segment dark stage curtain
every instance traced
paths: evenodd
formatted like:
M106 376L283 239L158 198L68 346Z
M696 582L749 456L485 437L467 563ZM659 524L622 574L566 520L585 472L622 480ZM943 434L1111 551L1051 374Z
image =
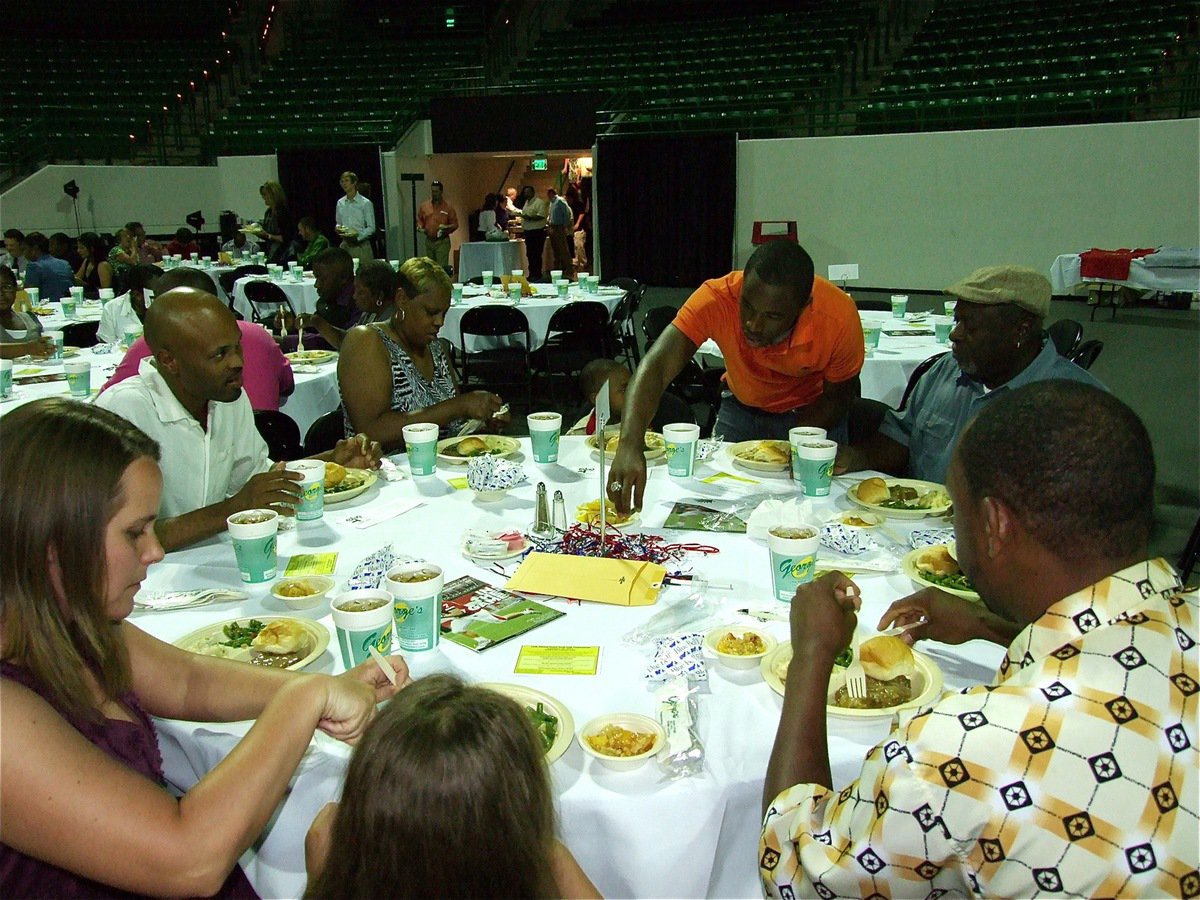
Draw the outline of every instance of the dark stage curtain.
M295 221L307 216L312 216L333 247L341 242L334 232L336 203L344 194L339 184L341 172L354 171L360 180L371 183L370 199L374 207L377 230L384 230L383 189L378 148L372 146L351 146L342 148L321 148L277 151L279 178L288 200L288 204Z
M604 277L629 276L649 285L696 287L704 280L725 274L732 268L736 175L736 136L726 136L601 138L598 145L596 189L602 264Z

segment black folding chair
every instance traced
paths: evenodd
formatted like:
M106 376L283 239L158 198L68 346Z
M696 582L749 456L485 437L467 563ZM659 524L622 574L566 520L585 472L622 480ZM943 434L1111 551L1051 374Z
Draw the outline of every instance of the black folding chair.
M902 410L906 407L908 400L921 377L941 358L946 355L946 351L939 353L927 358L917 365L910 376L900 403L897 410Z
M531 334L528 320L523 312L514 307L499 305L480 305L472 308L464 314L459 323L459 349L462 366L462 384L464 388L491 388L495 386L524 387L527 405L532 406L532 368L530 358ZM469 351L466 345L468 336L521 342L517 346L512 345Z
M304 438L304 453L310 457L334 449L339 441L345 437L345 428L342 410L339 406L337 410L324 414L314 421L308 430Z
M546 342L531 357L535 370L548 378L552 401L557 404L558 399L555 381L560 377L569 379L580 372L593 359L612 357L613 351L610 341L608 308L601 302L584 300L567 303L554 312L549 321Z
M232 304L232 298L236 281L250 275L267 275L268 271L265 265L249 264L237 267L231 271L220 274L218 278L221 287Z
M280 310L285 310L294 317L295 312L287 295L279 285L267 280L253 280L245 283L245 295L251 307L253 321L270 327Z
M1104 345L1103 341L1097 339L1093 339L1082 343L1070 358L1072 362L1084 369L1090 369L1093 364L1100 354Z
M299 428L295 421L283 412L271 410L256 410L254 414L255 425L267 445L271 459L276 461L300 458L302 454Z
M98 329L100 322L96 320L73 323L62 328L64 346L84 348L91 347L98 343Z
M610 321L610 340L617 356L623 357L631 368L635 368L640 361L641 353L634 322L634 318L646 290L633 278L619 277L613 279L608 283L625 291L625 295L614 309Z
M1062 319L1051 324L1046 330L1048 337L1053 343L1059 355L1069 360L1079 347L1083 333L1083 325L1077 321L1072 319Z

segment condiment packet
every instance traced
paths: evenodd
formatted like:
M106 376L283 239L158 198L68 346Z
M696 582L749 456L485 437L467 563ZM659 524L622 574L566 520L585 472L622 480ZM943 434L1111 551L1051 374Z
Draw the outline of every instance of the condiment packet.
M653 660L646 670L645 677L649 682L658 682L682 677L686 680L707 681L707 671L703 655L703 634L691 632L657 639L655 643L655 654Z
M499 457L489 456L472 458L467 465L467 481L470 488L477 491L493 491L509 489L525 481L527 476L523 468L518 464Z
M659 765L665 770L667 781L699 774L703 771L704 749L698 735L698 705L686 679L678 678L657 689L655 693L657 718L666 734L664 745L657 755Z
M92 354L101 355L112 353L119 349L119 345L114 343L99 343L92 346L91 350Z
M912 531L909 537L909 542L913 549L949 543L955 540L955 533L953 528L942 528L938 529L919 529Z
M399 563L412 562L417 560L403 554L396 554L392 545L389 543L363 559L355 568L353 573L347 582L347 589L351 590L377 588L382 582L388 571Z
M518 552L526 547L528 542L520 529L510 527L482 528L477 526L466 530L463 534L462 543L464 552L471 557L484 559L505 557L514 552Z
M820 543L822 547L852 556L857 556L880 547L869 534L866 529L849 526L836 522L829 522L822 527Z

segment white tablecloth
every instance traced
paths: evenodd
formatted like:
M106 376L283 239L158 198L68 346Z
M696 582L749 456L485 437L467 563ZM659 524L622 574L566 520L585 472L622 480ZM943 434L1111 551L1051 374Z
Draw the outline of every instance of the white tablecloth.
M704 773L666 783L654 763L634 772L609 771L583 752L576 741L550 768L562 836L604 895L623 897L761 897L756 865L761 788L782 702L753 670L734 672L712 663L707 689L699 696L699 731L707 753ZM656 606L637 608L546 601L566 613L561 619L479 654L449 644L407 657L415 676L449 670L475 681L515 682L541 690L567 704L578 728L597 715L623 710L653 715L653 697L642 677L648 658L645 648L624 643L621 637L665 607L688 597L687 588L666 587ZM280 564L295 553L337 551L336 577L344 580L364 556L391 542L397 551L442 565L448 579L468 574L499 585L505 579L461 557L458 548L461 531L488 513L521 528L531 523L534 484L515 489L499 504L479 504L468 489L456 490L447 479L462 472L457 468L426 479L383 482L343 505L327 507L323 520L303 523L279 537ZM262 896L293 897L303 893L303 837L312 817L326 800L337 797L348 749L320 735L314 741L289 794L258 846L243 859L248 874ZM771 600L767 548L743 535L664 532L672 540L698 540L722 549L713 557L689 556L686 564L712 581L729 583L734 590L716 593L724 608L711 627L736 621L735 610L748 604L788 608ZM793 496L791 479L744 472L731 464L725 449L712 464L698 465L698 479L726 470L758 478L760 483L674 481L661 464L652 466L639 530L657 532L675 498L764 491ZM247 726L160 721L161 743L171 781L186 787L220 760ZM154 590L239 584L229 537L223 535L188 550L172 553L150 572L145 586ZM202 625L235 617L289 612L262 586L250 586L248 602L167 613L134 613L134 623L165 640L175 640ZM523 438L524 466L532 482L542 479L565 493L568 511L598 495L598 460L580 438L563 437L560 464L540 467L530 462L528 441ZM599 676L515 676L514 667L521 644L601 646ZM888 720L855 721L831 717L829 742L835 785L841 786L856 777L866 750L888 733ZM923 647L940 665L951 689L991 679L1002 655L1001 648L976 642L967 645ZM865 625L872 628L890 601L913 590L907 579L898 574L861 577ZM347 515L408 499L423 499L423 506L364 531L345 523ZM339 673L343 668L333 642L311 669ZM814 505L823 512L848 506L841 485ZM299 614L333 629L327 601ZM786 623L772 623L768 629L783 639L788 635ZM892 521L898 531L908 530L903 520Z
M526 316L530 324L531 338L531 350L541 347L547 337L549 323L553 313L566 303L581 300L592 300L602 302L608 307L610 315L624 296L624 292L617 289L603 288L599 294L583 293L575 283L570 286L566 300L560 300L556 293L551 293L551 286L544 284L531 284L536 292L534 297L522 299L518 307ZM451 306L447 312L440 334L456 348L460 346L461 333L459 327L462 317L468 310L477 306L491 304L511 304L503 295L498 278L490 296L483 287L469 286L464 290L464 301ZM515 343L504 338L472 338L468 342L467 351L473 351L511 345Z
M314 276L306 274L302 282L293 282L289 278L273 282L281 287L290 300L294 311L298 314L315 312L318 299ZM249 276L235 281L233 304L235 309L247 320L253 319L253 311L251 305L247 299L244 285L249 280L265 280L264 276Z
M336 363L332 362L317 367L317 372L298 372L294 374L295 387L293 393L282 400L280 408L297 422L302 437L319 416L338 408L341 401L336 375ZM0 403L0 417L24 403L46 396L65 396L69 393L65 379L34 384L15 384L13 397ZM103 353L96 353L89 347L81 351L82 357L92 362L91 384L94 396L113 373L124 355L124 350L119 348ZM14 362L14 376L20 378L22 374L40 376L62 375L62 361L37 360L33 361ZM56 311L52 316L39 317L45 331L60 330L66 325L79 321L95 320L92 307L86 308L83 319L68 320L62 317L60 303L44 304Z
M525 243L523 239L503 241L480 241L464 243L459 247L458 272L458 280L464 283L488 270L494 271L498 283L500 275L509 275L513 269L519 269L526 274L528 270L526 260Z
M918 364L929 357L949 350L949 345L937 344L934 335L895 336L881 333L879 346L872 356L867 357L860 373L861 393L863 397L879 400L895 408L899 405L909 378ZM879 311L860 311L862 320L880 322L886 330L934 331L932 321L928 318L902 323L892 317L891 313ZM698 352L721 360L722 356L715 342L709 339L701 345Z
M1200 266L1159 267L1152 264L1147 265L1147 258L1132 259L1128 280L1113 280L1091 277L1084 279L1081 275L1081 254L1066 254L1057 256L1051 267L1050 276L1053 294L1069 294L1086 281L1123 285L1139 290L1165 293L1180 292L1200 292Z

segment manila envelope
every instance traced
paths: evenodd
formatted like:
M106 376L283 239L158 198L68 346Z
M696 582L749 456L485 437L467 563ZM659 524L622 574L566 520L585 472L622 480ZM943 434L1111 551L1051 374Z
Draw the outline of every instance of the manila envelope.
M647 606L655 603L666 572L665 567L653 563L596 557L586 557L535 552L527 555L506 586L510 590L578 599L625 606Z

